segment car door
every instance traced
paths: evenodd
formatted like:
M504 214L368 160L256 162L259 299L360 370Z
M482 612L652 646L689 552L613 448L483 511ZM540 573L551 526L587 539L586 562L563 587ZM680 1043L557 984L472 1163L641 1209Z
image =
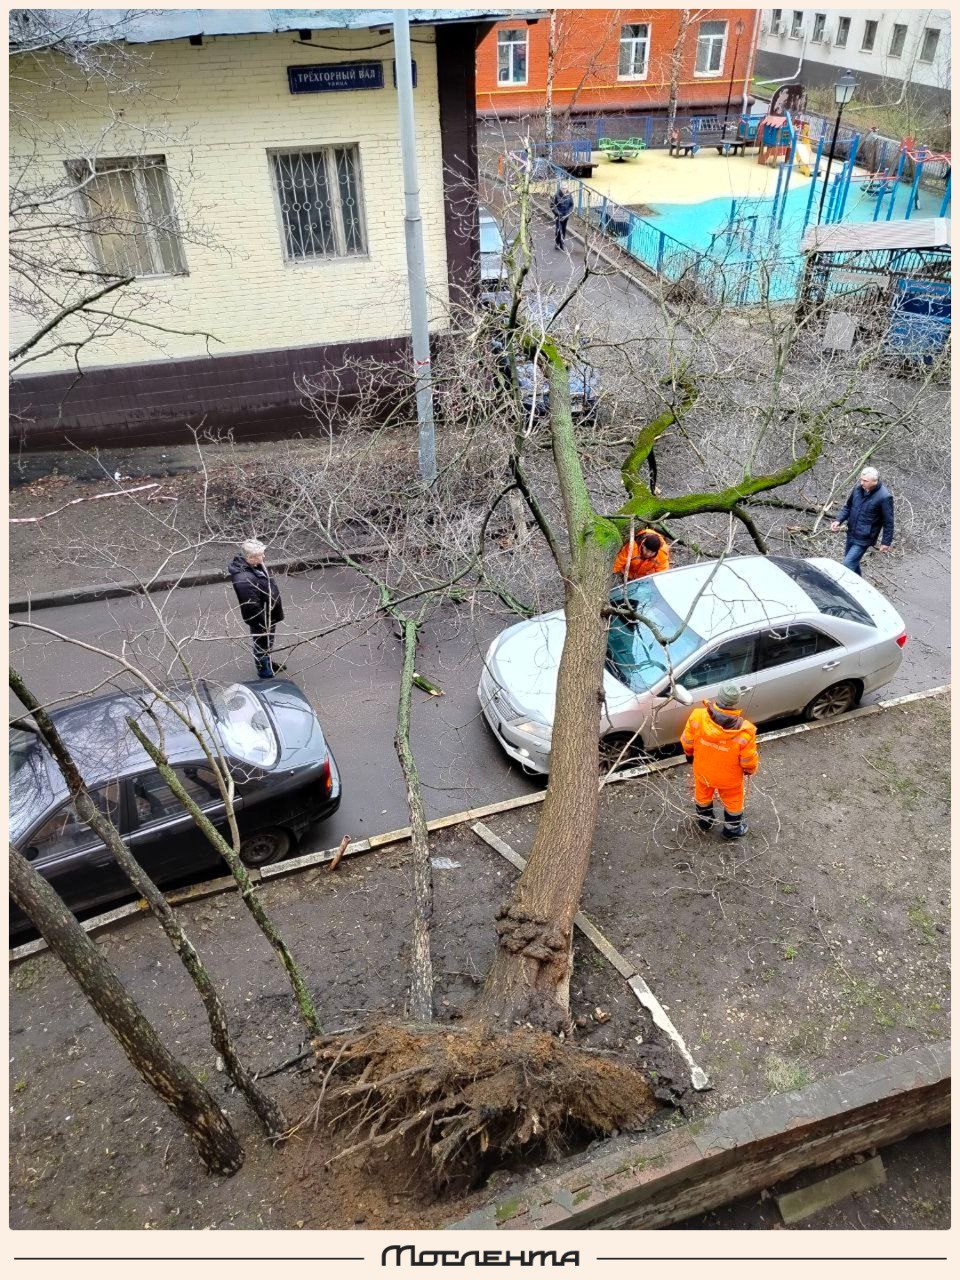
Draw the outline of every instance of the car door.
M221 866L221 858L156 769L150 769L128 780L132 829L128 841L129 848L154 882L161 886ZM213 772L206 759L176 765L174 772L189 795L222 832L226 827L226 809ZM238 797L234 807L241 808L242 800Z
M63 802L26 837L20 847L23 854L48 882L71 910L75 912L110 903L130 891L129 881L103 843L79 818L73 800ZM91 791L91 796L100 810L122 829L121 804L121 788L119 782L111 782Z
M759 721L800 712L813 697L825 688L850 674L857 661L840 642L823 629L804 622L798 622L769 627L760 632L758 648L757 673L752 694L751 717Z
M750 694L756 663L756 633L735 636L704 646L676 669L676 681L691 694L695 704L713 697L724 683L734 683L744 691L743 709L749 716ZM651 715L652 730L649 740L645 734L647 745L664 746L679 741L691 708L669 697L668 686L656 702Z

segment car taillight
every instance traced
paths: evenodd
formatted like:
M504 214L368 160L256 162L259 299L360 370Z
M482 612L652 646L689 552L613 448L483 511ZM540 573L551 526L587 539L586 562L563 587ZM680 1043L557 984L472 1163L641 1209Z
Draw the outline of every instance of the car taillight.
M901 648L904 648L907 642L908 637L906 631L897 637L896 640L897 645Z
M321 779L324 790L328 793L332 790L332 776L329 757L324 760L321 771Z

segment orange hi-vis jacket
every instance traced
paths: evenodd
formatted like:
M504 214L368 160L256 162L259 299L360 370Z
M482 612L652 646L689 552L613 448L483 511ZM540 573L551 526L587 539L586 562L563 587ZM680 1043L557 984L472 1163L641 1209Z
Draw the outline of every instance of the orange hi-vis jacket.
M618 554L613 566L613 573L622 577L629 558L630 563L628 580L632 581L670 568L669 551L665 541L661 540L661 546L655 557L648 559L641 558L639 543L646 534L655 533L655 530L643 529L638 532L635 539L627 541Z
M744 719L739 711L715 708L709 703L704 707L694 709L688 718L681 740L685 753L692 758L697 804L709 804L716 792L729 813L742 813L744 800L744 777L755 773L759 765L755 726ZM729 724L718 723L716 717Z

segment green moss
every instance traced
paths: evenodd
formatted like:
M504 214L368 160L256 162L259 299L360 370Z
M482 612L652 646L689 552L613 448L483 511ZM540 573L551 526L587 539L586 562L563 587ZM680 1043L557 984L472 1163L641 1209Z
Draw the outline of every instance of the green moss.
M496 1207L495 1214L496 1223L501 1224L514 1216L521 1207L522 1203L521 1199L518 1197L513 1199L506 1201Z

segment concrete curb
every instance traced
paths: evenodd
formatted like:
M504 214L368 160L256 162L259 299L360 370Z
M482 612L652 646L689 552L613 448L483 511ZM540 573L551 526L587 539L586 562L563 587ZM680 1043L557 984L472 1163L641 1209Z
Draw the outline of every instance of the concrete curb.
M947 694L952 687L948 684L917 693L904 695L856 709L834 719L809 723L758 735L760 743L835 726L888 709ZM427 827L430 832L542 803L545 797L545 790L466 810L428 821ZM250 871L251 879L267 881L332 862L339 849L327 849L310 852L274 865ZM363 853L409 840L412 828L406 826L348 844L342 857ZM230 875L167 895L172 903L179 904L236 889L236 883ZM686 765L683 755L622 771L610 777L605 785L621 783ZM146 912L146 903L142 899L83 922L82 926L87 933ZM8 960L12 964L48 949L42 938L11 949Z
M653 1136L618 1143L616 1151L579 1164L574 1171L543 1181L524 1180L498 1193L498 1199L446 1228L495 1230L658 1229L773 1185L799 1171L894 1142L919 1131L950 1123L950 1042L936 1042L817 1081L801 1089L768 1097Z
M27 613L43 609L96 602L107 599L164 592L176 589L193 587L228 581L227 571L223 567L184 574L180 576L155 579L142 583L132 579L120 582L48 591L11 599L7 610L12 614ZM344 556L334 553L314 558L291 558L273 563L270 567L276 574L290 574L344 564ZM382 544L347 551L347 555L359 561L384 548Z

